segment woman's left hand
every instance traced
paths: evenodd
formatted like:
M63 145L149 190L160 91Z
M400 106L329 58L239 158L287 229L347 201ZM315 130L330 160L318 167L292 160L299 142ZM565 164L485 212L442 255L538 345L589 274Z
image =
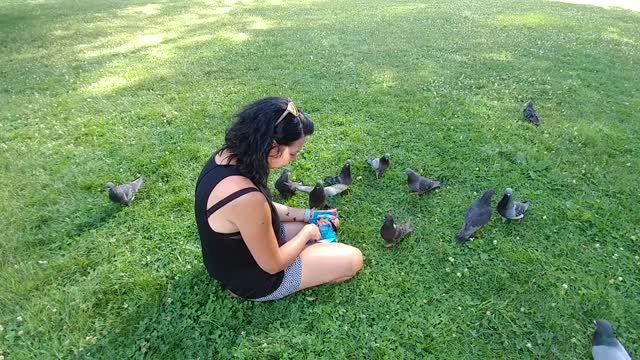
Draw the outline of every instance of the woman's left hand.
M340 221L338 217L337 216L337 209L333 208L335 209L331 209L325 210L331 212L334 214L332 218L330 219L324 219L324 218L319 221L319 225L322 221L323 222L331 223L336 231L340 224Z
M331 224L334 231L337 231L338 225L339 227L340 222L338 218L335 218L331 220L328 220L324 218L320 218L317 223L318 226L321 226L327 224Z
M335 231L339 227L340 221L336 214L338 214L337 209L333 208L335 209L329 209L334 215L334 217L330 220L329 221L332 225Z

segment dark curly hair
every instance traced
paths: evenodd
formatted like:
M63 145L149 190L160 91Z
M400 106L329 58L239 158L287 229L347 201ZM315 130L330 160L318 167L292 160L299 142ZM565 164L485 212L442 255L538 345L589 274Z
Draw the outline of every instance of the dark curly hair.
M225 143L218 153L228 149L232 153L227 159L236 161L238 170L257 185L267 190L266 184L269 173L268 160L269 153L273 146L273 141L281 145L289 145L303 137L312 134L314 130L314 124L305 114L300 111L297 117L290 113L276 125L275 123L285 111L291 100L283 97L268 97L256 101L248 105L235 115L235 122L226 130Z

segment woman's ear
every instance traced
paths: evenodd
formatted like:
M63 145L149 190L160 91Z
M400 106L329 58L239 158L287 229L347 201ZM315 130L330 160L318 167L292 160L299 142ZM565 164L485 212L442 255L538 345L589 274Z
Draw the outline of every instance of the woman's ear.
M282 146L279 144L274 140L272 143L268 153L268 157L277 158L282 154Z

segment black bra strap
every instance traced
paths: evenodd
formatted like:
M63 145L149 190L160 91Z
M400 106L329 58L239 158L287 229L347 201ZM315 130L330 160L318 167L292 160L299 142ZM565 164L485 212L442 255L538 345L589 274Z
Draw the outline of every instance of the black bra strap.
M261 192L256 188L252 187L248 187L237 191L227 196L212 206L207 210L207 218L209 217L218 210L230 202L248 193L255 192Z

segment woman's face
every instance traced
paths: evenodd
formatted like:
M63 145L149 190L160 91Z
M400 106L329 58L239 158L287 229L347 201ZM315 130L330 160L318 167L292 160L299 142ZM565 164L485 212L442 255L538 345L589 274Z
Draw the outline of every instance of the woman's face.
M306 137L302 137L302 138L296 141L289 145L280 145L276 144L271 150L268 157L268 163L270 169L274 169L282 167L297 159L298 155L302 149L306 140Z

